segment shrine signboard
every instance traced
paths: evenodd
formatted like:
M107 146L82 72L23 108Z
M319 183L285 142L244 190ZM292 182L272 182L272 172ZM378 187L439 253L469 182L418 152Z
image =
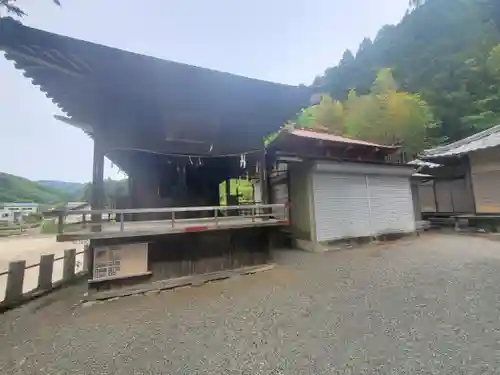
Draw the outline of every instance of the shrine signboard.
M102 280L124 278L147 274L148 270L148 243L137 243L133 244L127 244L108 246L104 246L96 247L94 251L94 260L93 279L97 281Z

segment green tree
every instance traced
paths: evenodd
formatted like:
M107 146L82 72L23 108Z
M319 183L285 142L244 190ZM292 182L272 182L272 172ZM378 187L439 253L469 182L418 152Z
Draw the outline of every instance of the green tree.
M343 122L344 110L343 105L340 101L334 100L328 95L323 95L319 104L307 108L302 111L296 122L298 126L309 128L327 128L330 132L341 135L343 132Z
M91 202L92 186L91 182L84 185L83 191L82 195L80 199L80 200L86 202Z
M327 95L323 95L320 104L304 109L297 120L297 124L303 127L316 128L326 128L333 133L389 145L398 144L409 157L416 155L435 140L437 126L431 109L419 94L413 94L397 90L399 86L393 76L392 69L383 69L377 74L369 93L360 95L354 90L350 90L344 103L333 99Z
M409 0L409 4L411 8L412 7L416 8L422 5L427 1L425 0Z
M354 90L350 93L345 106L347 109L345 121L345 134L356 138L384 144L396 144L401 145L404 152L412 156L423 150L429 143L429 135L428 130L436 126L430 107L422 100L418 94L413 94L397 91L398 86L392 74L391 69L384 69L378 73L369 94L357 96Z
M353 60L346 55L338 65L326 69L323 75L315 80L317 92L327 93L335 100L344 101L353 88L360 97L369 94L378 72L387 67L391 67L391 72L398 83L400 92L416 93L430 106L436 119L441 125L432 130L433 138L450 141L465 137L485 127L493 125L496 113L500 113L500 106L495 107L495 97L499 83L486 67L486 61L492 48L500 43L500 31L490 19L485 17L493 3L489 0L428 0L424 3L419 1L411 3L416 7L406 14L398 25L387 25L381 28L371 44L366 40L362 41ZM365 97L363 106L369 105ZM494 4L500 4L500 0L495 0Z
M24 178L0 172L0 202L28 202L45 203L66 202L72 198L71 195L63 191L45 186L36 182L28 180Z
M341 59L339 65L344 65L349 64L353 62L355 58L352 52L348 49L346 50L345 50Z
M367 38L364 38L362 42L360 44L358 48L358 50L356 54L356 58L359 58L360 56L361 55L368 52L373 43L372 43L371 39Z
M500 44L491 49L490 53L484 59L471 59L466 62L468 68L470 72L469 77L469 82L466 88L464 95L468 95L470 102L470 107L467 114L462 119L463 122L476 131L480 131L492 126L500 123ZM486 87L482 87L476 82L487 82L490 84Z
M377 75L375 81L371 90L372 93L377 94L389 93L394 92L398 90L398 86L393 76L392 69L387 68L380 71Z
M128 188L128 179L115 180L108 178L104 180L105 199L105 203L107 207L116 207L117 203L124 198L128 196L129 193ZM92 183L88 183L84 186L82 195L80 199L86 202L91 202L92 190Z
M493 75L494 78L499 79L500 79L500 44L499 44L492 49L488 57L487 64L488 72Z

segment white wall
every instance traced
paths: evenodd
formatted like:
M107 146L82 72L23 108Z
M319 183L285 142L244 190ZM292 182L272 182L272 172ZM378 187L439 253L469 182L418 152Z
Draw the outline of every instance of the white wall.
M11 224L14 222L14 211L0 210L0 222L4 222Z

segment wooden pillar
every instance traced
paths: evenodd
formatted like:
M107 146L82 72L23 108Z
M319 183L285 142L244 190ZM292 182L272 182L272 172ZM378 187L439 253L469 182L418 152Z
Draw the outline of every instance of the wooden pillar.
M130 171L129 170L128 177L128 202L127 204L129 209L138 208L137 205L137 201L135 191L135 177L132 176L132 172ZM125 216L125 220L128 221L134 221L135 219L135 215L133 214L126 214Z
M127 203L128 208L134 208L134 202L133 187L134 189L133 183L133 179L130 174L129 176L128 174L128 181L127 179L128 187L128 205Z
M410 181L411 185L411 191L413 200L414 218L416 222L422 220L421 205L419 193L419 185L421 184L421 180L419 179L414 179L416 180L411 179Z
M225 189L226 201L226 205L229 206L230 204L230 184L231 182L229 177L227 177L225 181Z
M272 192L271 175L272 169L272 165L270 162L268 155L266 155L266 180L267 204L271 204L275 203L273 200Z
M260 166L259 170L261 185L261 200L263 204L267 204L269 203L269 199L268 178L268 174L266 158L266 150L262 150L264 151L261 153L260 162Z
M206 194L208 198L207 204L211 206L219 206L220 204L219 182L215 178L214 180L210 180L208 181L206 189L207 189Z
M94 277L94 254L96 246L96 240L90 240L89 243L86 253L87 259L87 279L91 281Z
M68 250L64 250L63 269L63 281L68 282L66 281L70 281L74 278L75 274L76 249L66 249Z
M40 258L39 274L38 281L38 290L50 290L52 287L53 265L54 263L54 254L50 254L46 255L42 255Z
M466 172L465 176L466 190L468 196L467 199L471 201L467 205L472 211L472 213L477 214L476 200L475 199L474 188L472 176L471 163L469 155L465 156Z
M23 287L25 271L26 262L24 261L16 261L9 264L8 274L5 292L5 297L4 301L7 303L17 302L22 298L23 292Z
M96 135L94 141L93 164L93 175L92 184L91 205L91 209L95 210L104 209L105 201L104 178L104 157L105 155L104 146L101 139ZM100 225L95 225L101 222L102 217L101 213L96 215L92 215L91 219L92 223L92 231L100 231L101 229Z
M435 179L432 181L433 185L433 192L435 204L436 214L439 213L438 200L436 192L436 179Z

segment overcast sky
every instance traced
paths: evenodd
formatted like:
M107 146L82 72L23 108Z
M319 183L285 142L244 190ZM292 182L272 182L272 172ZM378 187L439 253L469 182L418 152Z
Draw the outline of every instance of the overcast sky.
M247 0L61 0L63 7L54 6L50 0L18 0L28 15L23 22L30 26L73 37L171 60L287 84L310 84L315 76L323 73L326 68L336 64L347 47L355 51L364 36L373 37L382 25L399 22L407 6L408 0ZM14 174L33 179L52 179L83 182L91 179L92 159L92 142L81 131L52 119L58 109L0 54L0 171ZM106 176L116 177L116 170L106 167ZM60 151L52 149L55 144Z

